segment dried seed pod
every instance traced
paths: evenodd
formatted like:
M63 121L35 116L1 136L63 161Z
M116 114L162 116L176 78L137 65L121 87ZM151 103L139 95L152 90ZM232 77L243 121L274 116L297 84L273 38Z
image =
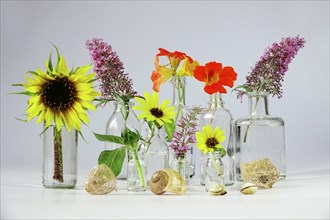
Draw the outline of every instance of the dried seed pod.
M100 164L91 171L88 175L85 181L84 188L88 193L95 195L101 195L111 193L116 187L116 179L115 175L111 169L106 165L104 164Z
M216 196L220 195L224 195L228 193L227 192L224 186L221 186L219 185L214 187L208 191L209 193L210 194Z
M169 192L177 194L184 194L186 191L185 181L184 180L179 173L171 169L166 169L155 172L152 176L150 182L150 187L151 191L155 194L160 195L166 192Z
M251 195L255 193L257 190L257 186L255 184L248 182L246 182L242 187L240 191L242 193L247 195Z

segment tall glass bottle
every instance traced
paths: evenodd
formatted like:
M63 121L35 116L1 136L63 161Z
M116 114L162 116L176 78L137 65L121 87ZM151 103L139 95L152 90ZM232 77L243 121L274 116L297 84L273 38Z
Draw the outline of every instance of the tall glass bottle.
M114 110L106 125L106 134L108 135L112 135L121 136L121 133L126 127L131 130L136 130L141 133L141 125L135 113L131 108L133 106L133 102L126 103L116 102L115 102L111 104L113 104ZM117 178L120 179L125 179L127 178L127 174L128 152L126 152L126 155L121 172ZM122 146L122 145L111 143L106 142L105 149L108 150L112 150ZM128 109L128 114L127 117L125 112L127 112L126 109Z
M249 114L247 118L237 119L234 124L236 168L236 179L239 181L243 181L242 173L244 164L253 162L266 161L261 159L268 159L276 168L280 174L278 179L284 179L286 176L286 164L284 119L270 116L268 109L268 93L249 93L247 94L249 101Z
M219 126L221 130L224 130L226 138L222 144L223 148L227 151L227 155L221 160L224 164L224 181L226 186L234 184L235 178L235 165L233 143L233 134L232 130L233 118L229 110L224 107L224 103L222 99L222 95L219 93L214 93L216 94L210 95L210 99L208 108L201 114L200 121L200 127L210 125L214 128L214 127ZM203 167L205 167L204 163L206 163L206 157L208 156L201 153L201 173L200 178L202 186L205 184L204 179L205 175Z
M175 76L177 77L173 77L171 82L173 86L173 91L172 106L174 106L177 112L177 114L175 119L176 123L179 119L180 121L181 116L186 114L187 110L186 104L185 102L186 78L183 76ZM190 158L190 178L192 178L195 174L195 154L194 147L191 147L189 152L187 152L187 154L191 154L186 158Z

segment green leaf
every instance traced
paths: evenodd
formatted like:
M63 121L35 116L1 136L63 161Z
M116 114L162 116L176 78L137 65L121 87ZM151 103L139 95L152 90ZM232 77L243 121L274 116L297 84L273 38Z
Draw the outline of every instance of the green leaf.
M12 84L12 86L23 86L23 84L21 83L19 84Z
M23 122L28 122L27 119L22 119L15 117L15 119Z
M242 85L235 87L232 91L232 92L238 90L236 91L240 91L237 89L241 89L241 88L245 90L247 92L253 92L253 91L250 87L243 85Z
M48 69L49 67L50 71L53 71L52 58L52 53L50 53L48 64Z
M169 123L164 123L165 130L167 135L166 137L166 141L168 141L168 142L172 140L172 137L175 130L175 124L173 119L171 121L173 122Z
M226 154L227 154L225 149L221 148L216 150L220 153L222 159Z
M118 176L120 174L122 167L126 154L126 147L121 147L114 150L106 150L101 152L98 159L98 164L105 164L114 172L115 176Z
M118 136L112 135L105 135L99 134L94 132L94 136L98 139L97 140L105 142L109 142L119 144L125 145L124 138Z
M131 129L126 128L122 131L121 136L124 139L125 145L133 145L139 141L141 136L140 135L138 131L136 129L135 132L130 130Z
M33 71L27 71L27 73L31 73L30 74L38 76L39 74L37 72Z
M24 92L14 92L9 94L21 94L31 96L36 94L31 92L26 91Z
M56 50L57 57L57 61L55 69L57 72L59 67L60 55L58 49L55 44L54 45L51 41L51 43L54 47Z

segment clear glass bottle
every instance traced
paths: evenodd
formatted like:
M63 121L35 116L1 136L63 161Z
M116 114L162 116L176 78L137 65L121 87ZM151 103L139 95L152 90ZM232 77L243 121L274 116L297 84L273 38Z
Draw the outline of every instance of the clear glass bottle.
M237 119L234 124L236 168L236 179L243 182L241 166L243 163L254 162L265 158L270 160L271 162L276 168L280 174L279 179L284 179L286 176L286 160L284 119L277 117L273 117L269 115L268 106L268 93L249 93L247 94L249 101L249 115L247 118Z
M147 170L147 177L148 183L151 178L151 177L156 171L164 169L169 167L169 152L165 139L165 135L163 134L164 130L155 128L154 131L154 135L150 141L150 144L143 143L143 149L145 153ZM151 138L151 132L147 125L147 123L143 123L143 134L147 137L143 139L148 140Z
M189 183L190 175L190 163L189 159L185 157L186 158L180 158L173 156L172 156L170 160L170 168L174 170L180 174L181 176L185 181L186 185L190 184ZM171 154L175 155L174 154L173 151Z
M173 86L173 90L172 105L178 113L175 119L176 123L179 119L180 121L181 116L186 114L187 110L186 104L185 101L186 91L185 93L186 87L186 77L182 76L175 76L177 77L173 77L171 82ZM191 147L190 151L186 153L191 155L188 156L191 158L190 163L190 178L192 178L195 174L195 158L196 156L194 151L194 147Z
M221 159L221 154L220 156L219 152L216 151L212 153L210 152L206 154L206 159L204 164L205 178L205 189L208 193L209 191L213 192L215 192L221 187L225 188L223 187L225 186L224 179L224 165Z
M222 144L223 148L226 150L227 154L222 160L225 166L225 170L224 177L226 186L234 184L235 180L235 162L234 158L233 135L232 128L233 122L233 118L229 110L224 107L224 102L220 93L214 93L216 94L210 95L210 99L208 108L203 111L200 117L200 131L202 126L211 125L213 129L217 126L219 126L221 130L225 131L224 135L227 136L225 140ZM203 162L205 164L207 155L201 154L200 158L201 164L201 168L200 181L203 186L205 184L204 179L205 173L204 175Z
M121 133L125 127L126 127L133 131L138 130L136 131L141 132L141 125L135 113L131 108L133 106L133 102L125 103L115 102L111 104L113 104L114 110L106 125L106 134L108 135L112 135L121 136ZM128 152L126 152L126 156L122 167L122 170L117 179L125 179L127 178L127 174ZM122 146L118 144L106 142L105 145L105 150L112 150ZM126 109L129 109L127 117L125 114ZM125 119L125 115L127 118Z
M77 178L77 154L78 136L77 132L74 128L69 132L63 127L59 133L54 125L50 125L42 134L43 145L42 164L42 183L45 188L73 188L76 186Z
M137 149L135 150L129 150L128 155L127 176L127 190L130 192L142 192L146 191L147 187L146 179L147 173L146 159L143 150Z

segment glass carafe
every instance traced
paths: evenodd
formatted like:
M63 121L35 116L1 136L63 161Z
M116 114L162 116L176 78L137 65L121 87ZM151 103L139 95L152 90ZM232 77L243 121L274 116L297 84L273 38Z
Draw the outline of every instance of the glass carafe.
M235 148L236 170L236 179L239 181L244 181L242 173L248 171L243 169L251 164L263 166L264 161L270 161L276 168L279 173L279 179L284 179L286 176L286 161L284 120L279 117L274 117L269 114L268 107L268 93L249 93L247 94L249 101L249 113L248 117L236 120L234 124ZM258 173L263 172L260 177L264 178L270 172L265 166L265 169L259 169Z

